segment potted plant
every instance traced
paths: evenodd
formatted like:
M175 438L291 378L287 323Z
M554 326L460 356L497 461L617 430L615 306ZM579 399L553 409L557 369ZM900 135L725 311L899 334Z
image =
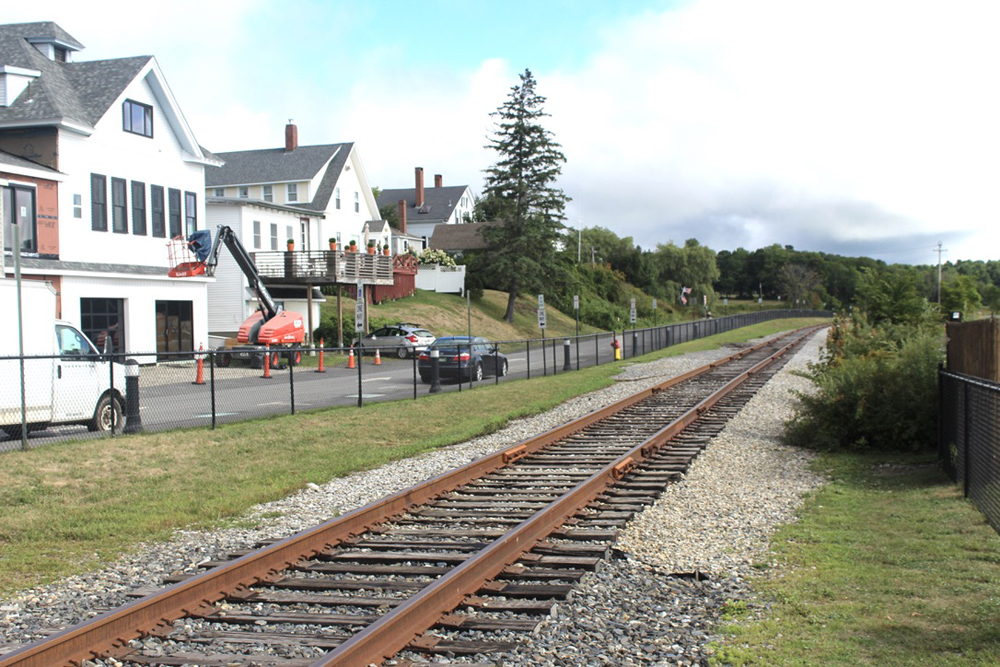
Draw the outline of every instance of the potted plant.
M374 254L376 250L376 245L374 240L370 240L368 243L367 248L368 254Z
M286 240L287 246L287 250L290 251L294 251L294 243L295 245L294 239L290 238Z
M337 247L336 237L332 237L328 239L329 245L329 249L332 251L336 251Z
M356 240L352 239L349 244L348 251L353 253L357 251L357 244Z
M384 244L383 247L383 254L384 256L388 256L390 255L390 251L389 246L388 244Z

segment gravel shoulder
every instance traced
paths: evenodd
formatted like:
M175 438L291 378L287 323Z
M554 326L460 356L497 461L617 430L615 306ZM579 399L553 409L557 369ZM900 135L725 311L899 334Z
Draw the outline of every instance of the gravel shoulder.
M553 617L546 620L521 650L496 658L498 665L605 665L704 664L713 626L726 599L748 597L744 580L754 564L767 559L767 541L778 525L793 520L801 496L824 482L807 471L809 455L775 442L793 407L792 390L807 390L809 382L790 373L817 359L822 345L822 333L800 350L699 457L685 479L673 485L656 504L633 521L616 546L615 556L598 572L590 575ZM644 388L732 353L730 347L628 366L615 385L568 401L547 413L516 421L497 433L320 485L310 483L303 491L278 501L257 506L237 523L254 527L208 531L178 531L170 542L142 545L137 552L100 571L76 576L0 601L0 644L33 641L46 634L127 602L126 594L135 588L159 584L166 575L198 571L197 564L264 539L284 537L575 418Z

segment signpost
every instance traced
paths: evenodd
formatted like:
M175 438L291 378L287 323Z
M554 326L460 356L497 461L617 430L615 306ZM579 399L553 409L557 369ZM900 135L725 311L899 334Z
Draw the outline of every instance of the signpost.
M545 345L545 334L546 318L543 294L538 294L538 325L541 331L543 358L543 375L547 375L547 363Z
M357 287L357 298L355 308L355 329L356 333L361 334L364 330L365 299L364 296L364 286L362 282L358 280Z
M577 370L579 370L579 331L579 295L574 295L575 326L576 334L576 346Z
M653 297L652 301L652 305L654 321L654 331L656 331L656 346L658 350L660 341L660 336L659 331L657 325L657 299Z

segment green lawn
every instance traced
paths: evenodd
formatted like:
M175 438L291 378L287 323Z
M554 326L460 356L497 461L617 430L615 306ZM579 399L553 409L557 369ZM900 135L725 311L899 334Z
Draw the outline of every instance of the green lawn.
M714 664L832 665L863 664L896 665L1000 665L1000 538L974 506L962 498L960 489L946 478L933 456L839 454L822 456L818 465L832 481L806 501L800 522L783 527L772 544L780 565L772 571L762 567L762 575L752 583L772 606L762 621L741 621L752 613L741 603L732 604L726 641L716 654Z

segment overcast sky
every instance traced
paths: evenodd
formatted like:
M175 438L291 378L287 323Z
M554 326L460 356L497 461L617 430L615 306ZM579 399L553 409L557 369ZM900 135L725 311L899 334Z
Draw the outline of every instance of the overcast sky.
M533 71L551 117L544 120L568 158L558 185L573 199L567 210L569 226L604 226L644 247L694 238L714 249L756 248L778 242L798 249L881 258L891 263L936 264L936 244L943 243L943 259L1000 259L1000 165L999 2L850 0L696 0L691 2L579 0L460 0L277 1L50 2L5 5L3 22L53 20L86 46L78 61L154 54L201 145L216 152L281 146L287 120L296 122L301 145L355 141L373 186L411 188L416 165L450 185L469 184L478 195L495 152L485 149L496 111L526 67Z

